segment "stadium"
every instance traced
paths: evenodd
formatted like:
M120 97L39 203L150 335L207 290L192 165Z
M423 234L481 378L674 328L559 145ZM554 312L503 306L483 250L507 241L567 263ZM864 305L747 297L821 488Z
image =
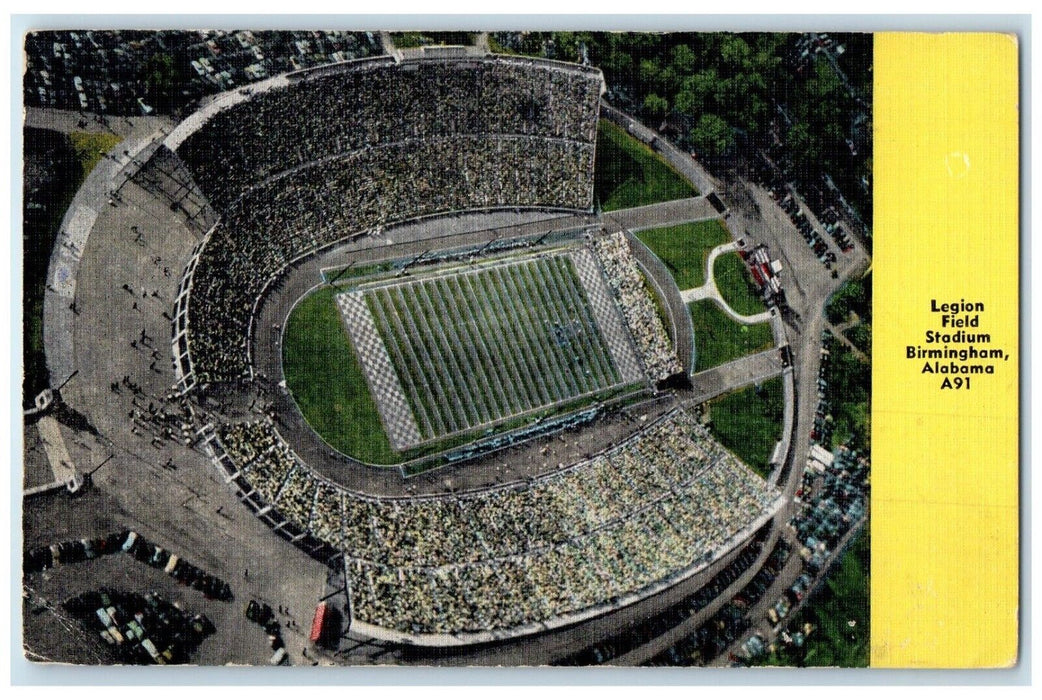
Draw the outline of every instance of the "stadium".
M285 76L219 97L177 127L163 143L164 161L189 174L206 204L198 219L214 219L184 271L172 326L178 383L215 463L239 497L278 533L344 573L352 628L380 638L421 645L469 644L563 626L639 600L688 577L752 538L780 506L780 495L715 441L681 402L656 400L656 387L685 371L682 363L624 233L597 224L592 200L594 151L602 80L597 70L549 61L492 56L395 61L388 57ZM273 357L270 335L294 323L271 313L301 302L281 280L315 257L348 264L324 269L311 291L329 288L357 366L348 394L367 396L380 420L334 425L319 436L301 409L300 396L315 392L306 373L287 389ZM431 469L452 469L456 484L490 472L502 450L560 430L595 432L599 413L651 399L657 404L647 424L545 472L437 493L439 471L415 497L372 486L367 474L381 467L335 449L314 466L306 457L363 425L377 428L399 460L402 480ZM399 224L498 211L524 216L525 224L501 227L486 243L465 245L466 236L413 239L417 255L396 249L384 260L342 255L344 245L382 235ZM219 393L238 407L259 397L271 407L260 419L233 420L234 410L213 410L205 398Z
M396 50L384 35L386 53L297 69L191 101L191 113L124 118L65 212L41 294L48 389L36 403L26 477L28 600L66 600L85 610L121 580L117 601L158 593L205 613L215 636L194 658L197 663L385 663L523 665L728 663L750 628L799 576L809 556L823 569L828 555L803 543L825 539L841 553L841 531L800 524L803 460L824 428L824 300L864 266L861 252L831 261L785 218L790 202L761 187L742 197L683 150L609 103L602 71L588 65L491 52L488 43ZM126 552L147 566L134 572L114 560L66 568L78 543L92 552ZM28 650L51 659L53 642L27 622ZM642 182L626 157L654 164L662 180ZM95 658L95 638L67 658ZM220 38L231 48L255 40L241 33ZM857 455L840 451L836 464L859 464ZM187 580L204 593L183 598Z

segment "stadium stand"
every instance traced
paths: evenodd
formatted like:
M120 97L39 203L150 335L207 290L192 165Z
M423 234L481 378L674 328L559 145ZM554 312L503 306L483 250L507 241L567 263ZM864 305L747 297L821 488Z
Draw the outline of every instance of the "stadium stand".
M176 151L221 218L199 253L189 289L186 369L196 383L232 381L249 375L248 330L254 303L268 281L291 261L336 242L391 223L448 212L502 208L591 210L599 73L576 66L499 58L409 62L399 65L364 60L337 72L278 84L213 113L181 141Z
M388 144L426 141L452 135L510 135L591 144L595 143L600 83L599 72L574 65L497 56L487 60L407 61L401 64L378 61L353 61L334 73L323 72L270 90L257 89L249 98L219 111L180 144L177 152L191 170L198 185L214 206L222 210L252 187L277 174L341 154Z
M291 262L341 241L405 220L457 211L532 208L591 212L600 72L548 61L493 56L402 61L371 59L280 77L225 96L184 121L166 141L221 219L196 248L181 280L172 325L180 388L249 378L251 316L267 285ZM694 418L678 408L600 453L536 478L469 492L418 497L373 497L330 483L301 460L270 421L246 422L198 416L203 443L238 496L277 532L324 561L344 563L353 624L368 625L375 635L407 642L416 638L479 641L567 624L664 589L750 539L780 505L780 494L713 440ZM623 237L593 236L579 273L604 280L592 303L619 307L618 336L632 335L636 353L620 370L628 382L643 369L654 380L682 370ZM457 448L459 457L500 448L525 432ZM533 435L556 425L553 421L531 429ZM593 410L569 420L593 420Z
M665 328L642 277L637 263L631 253L624 234L618 231L614 234L592 238L592 247L607 277L610 286L636 344L647 374L657 382L681 372L683 368L672 347Z
M257 494L296 526L344 553L353 596L352 607L357 620L403 634L458 634L519 627L578 614L641 591L712 561L721 549L767 515L779 495L711 438L706 430L683 410L677 410L605 452L530 483L514 484L471 493L415 499L378 499L356 494L314 477L268 422L224 424L217 430L218 445L237 467L242 490Z

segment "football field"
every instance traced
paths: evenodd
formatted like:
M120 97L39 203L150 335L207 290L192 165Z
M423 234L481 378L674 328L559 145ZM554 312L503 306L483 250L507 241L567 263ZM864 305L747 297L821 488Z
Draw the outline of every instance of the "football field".
M538 256L378 283L337 297L345 322L392 443L399 448L499 423L513 417L561 404L643 378L615 306L606 302L608 292L603 278L586 270L581 276L571 254L561 252Z

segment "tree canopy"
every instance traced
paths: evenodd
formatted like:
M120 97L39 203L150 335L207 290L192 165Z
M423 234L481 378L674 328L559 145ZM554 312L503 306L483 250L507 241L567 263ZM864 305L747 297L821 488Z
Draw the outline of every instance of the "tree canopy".
M871 215L867 184L871 176L871 39L857 34L831 35L831 47L842 45L845 51L826 50L822 36L774 33L728 33L508 32L495 34L497 44L519 52L572 61L586 59L604 71L611 102L656 126L665 120L671 130L668 136L716 166L725 166L763 150L787 168L786 177L819 186L826 173L867 221Z

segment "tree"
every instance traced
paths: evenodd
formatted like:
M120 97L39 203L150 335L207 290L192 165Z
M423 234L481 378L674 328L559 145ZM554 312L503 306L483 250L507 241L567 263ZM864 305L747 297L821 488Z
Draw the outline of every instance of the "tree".
M726 35L723 39L720 48L720 56L722 67L732 75L749 70L752 51L744 39L738 35Z
M552 36L553 45L555 50L555 58L559 60L570 61L578 61L579 57L578 42L577 35L573 32L554 32Z
M710 68L700 71L684 80L681 87L674 100L675 108L682 113L696 118L703 113L716 110L718 106L718 96L721 87L719 77L715 69Z
M654 93L649 93L644 100L643 107L646 114L657 120L662 119L668 111L669 107L668 101Z
M644 59L639 62L638 75L639 87L646 90L654 91L660 88L660 69L658 65L655 61L648 59Z
M700 155L712 158L724 155L732 149L734 144L734 135L731 126L720 116L710 113L705 113L700 116L690 134L690 139L695 149Z
M662 70L659 76L659 84L662 95L669 96L675 96L679 89L681 84L681 76L673 66L668 66Z
M698 60L694 51L686 44L681 44L673 47L670 57L671 59L671 66L679 75L684 76L690 75L695 72L698 65Z
M784 144L787 152L791 157L798 172L802 176L814 169L822 156L817 140L814 137L809 126L806 122L796 122L787 132L784 139Z

